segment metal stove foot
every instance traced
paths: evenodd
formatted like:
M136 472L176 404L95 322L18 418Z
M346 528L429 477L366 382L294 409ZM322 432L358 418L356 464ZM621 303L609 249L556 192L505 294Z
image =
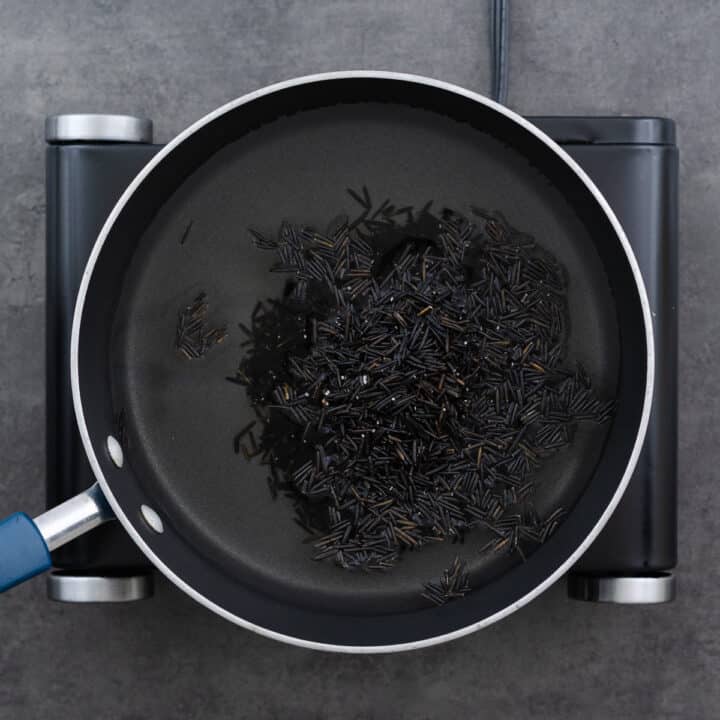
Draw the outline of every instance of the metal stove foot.
M641 576L597 576L573 574L569 575L567 581L568 596L573 599L594 602L606 602L622 604L659 604L674 601L676 588L675 577L670 573L656 573L651 575Z
M64 114L50 116L46 118L45 129L47 142L53 144L88 142L97 143L101 142L124 143L151 143L153 139L153 125L149 119L123 115L93 114Z
M57 570L50 573L47 578L47 592L48 598L55 601L72 603L109 602L129 602L148 598L153 595L154 585L152 574L142 574L126 576L112 575L82 575L71 571L67 572Z

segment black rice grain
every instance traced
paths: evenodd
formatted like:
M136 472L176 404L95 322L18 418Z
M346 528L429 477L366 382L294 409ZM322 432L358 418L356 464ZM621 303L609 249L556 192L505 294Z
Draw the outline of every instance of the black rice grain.
M564 366L568 322L565 270L528 235L513 229L501 215L475 209L476 222L448 209L435 215L428 204L418 211L385 201L374 210L367 187L350 194L363 208L357 219L334 221L328 233L284 222L275 238L251 231L257 247L276 253L275 271L290 274L284 297L257 304L245 332L248 337L247 353L231 381L245 386L258 414L262 432L252 448L271 469L270 489L288 495L295 505L297 522L315 538L315 559L330 559L346 569L385 570L393 566L404 551L419 549L430 542L462 540L466 532L479 527L492 535L488 551L526 554L527 544L543 543L560 524L564 510L556 508L542 521L533 507L534 474L545 459L570 442L578 422L607 422L614 402L598 398L583 367ZM457 559L437 583L427 583L424 595L439 605L469 590L465 565ZM204 315L204 297L200 296L181 319L185 327Z

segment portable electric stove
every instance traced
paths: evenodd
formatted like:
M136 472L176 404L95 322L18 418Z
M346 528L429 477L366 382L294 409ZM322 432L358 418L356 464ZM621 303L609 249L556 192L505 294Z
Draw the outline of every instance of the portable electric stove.
M678 162L674 123L669 119L616 117L536 117L530 119L566 149L598 185L619 218L634 249L648 292L655 330L656 374L653 408L643 451L626 494L607 526L571 572L567 590L574 599L628 603L655 603L673 600L675 587L672 571L676 563L677 315L677 184ZM75 425L69 374L70 335L75 298L90 250L114 203L138 171L162 147L152 143L152 122L138 118L106 115L65 115L49 118L46 125L47 163L47 501L50 508L90 486L95 481ZM107 524L53 552L54 571L48 576L48 597L63 602L131 601L151 596L153 588L153 568L117 523Z

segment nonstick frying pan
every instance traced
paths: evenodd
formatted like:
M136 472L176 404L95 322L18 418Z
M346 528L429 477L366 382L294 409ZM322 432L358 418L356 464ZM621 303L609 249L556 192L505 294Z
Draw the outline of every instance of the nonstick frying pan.
M506 108L458 86L410 75L360 71L316 75L278 84L235 100L198 121L172 141L140 172L113 209L93 249L78 295L72 334L72 388L79 429L98 484L34 520L19 512L0 524L0 581L5 589L49 567L51 550L115 516L154 565L191 597L228 620L271 637L302 646L351 652L389 651L421 647L464 635L502 618L531 600L569 569L605 525L631 477L646 430L653 382L653 349L649 306L638 268L623 230L602 195L575 162L536 127ZM409 554L389 573L350 573L314 560L287 502L272 500L265 483L266 470L232 453L232 437L253 415L245 393L224 381L242 356L241 335L233 333L203 358L188 363L178 356L173 345L178 309L205 291L213 320L232 328L247 320L258 299L279 296L282 280L268 271L273 258L251 246L246 228L276 229L282 219L318 226L339 213L356 211L345 188L364 185L381 197L413 206L429 200L463 211L474 204L502 212L514 226L531 233L564 264L569 280L569 360L583 362L600 393L618 400L612 422L578 432L573 443L543 466L538 502L570 508L558 530L525 560L478 552L479 542L470 532L461 550L469 565L473 593L440 607L430 607L419 597L423 582L437 576L459 549L447 542Z

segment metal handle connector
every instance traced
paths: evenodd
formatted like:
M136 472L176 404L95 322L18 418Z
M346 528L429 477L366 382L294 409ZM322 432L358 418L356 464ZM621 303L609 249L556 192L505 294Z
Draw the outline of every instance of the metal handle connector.
M115 517L105 497L97 483L87 490L34 518L35 523L50 551L62 546L90 530Z

